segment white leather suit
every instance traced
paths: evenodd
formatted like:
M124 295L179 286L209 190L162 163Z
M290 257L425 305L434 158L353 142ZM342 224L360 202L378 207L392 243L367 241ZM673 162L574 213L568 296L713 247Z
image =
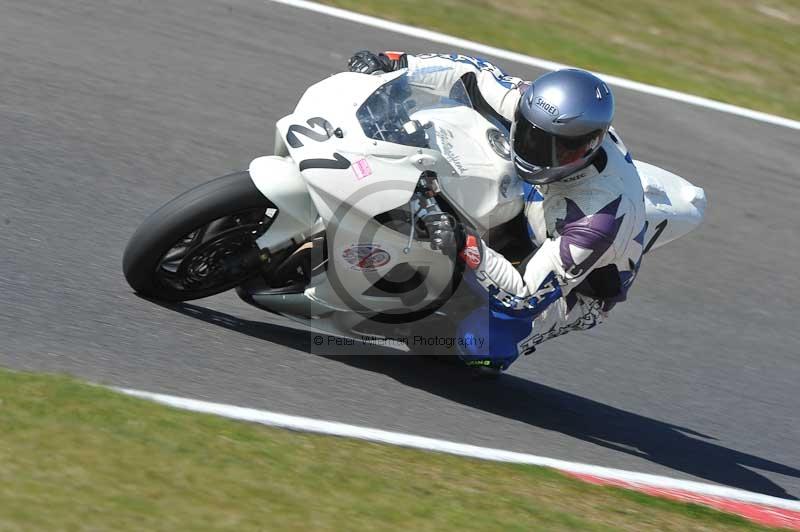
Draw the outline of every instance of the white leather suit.
M506 367L520 354L529 354L537 344L570 331L591 328L602 321L611 307L624 299L639 269L644 248L645 210L643 190L631 157L618 134L611 128L592 164L558 182L536 186L526 184L525 215L531 240L537 249L521 272L505 258L482 242L472 242L467 281L487 295L487 305L475 311L461 323L460 334L467 336L489 335L483 351L462 352L467 364ZM519 99L530 83L505 75L497 66L469 56L429 54L413 56L409 54L405 56L411 76L424 78L425 82L447 91L458 79L463 81L477 109L507 126L511 123Z

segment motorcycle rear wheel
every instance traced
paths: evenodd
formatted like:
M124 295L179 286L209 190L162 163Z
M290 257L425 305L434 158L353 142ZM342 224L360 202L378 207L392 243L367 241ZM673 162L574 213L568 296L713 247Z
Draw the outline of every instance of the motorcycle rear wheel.
M247 171L224 176L198 186L167 203L148 217L130 238L123 255L123 272L129 284L137 293L154 299L173 302L197 299L227 291L259 273L262 257L254 240L265 233L277 214L277 209L254 185Z

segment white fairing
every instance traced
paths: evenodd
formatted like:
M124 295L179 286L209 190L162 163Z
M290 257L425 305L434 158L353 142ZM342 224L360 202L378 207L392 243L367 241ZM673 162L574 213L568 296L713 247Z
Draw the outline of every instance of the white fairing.
M302 134L293 136L300 145L295 147L284 142L283 147L295 161L333 158L337 152L354 167L346 172L337 169L312 168L301 171L318 212L326 223L343 204L369 217L403 205L409 201L422 171L431 170L438 174L446 196L462 209L465 216L482 231L511 219L523 207L522 186L516 178L511 163L492 151L486 139L487 130L496 128L474 110L464 106L428 109L413 113L410 118L431 126L427 131L432 148L420 148L372 139L365 135L355 113L357 108L380 87L404 72L398 72L381 76L366 76L354 73L340 73L310 87L302 97L293 113L277 122L277 134L284 140L297 125L322 133L325 129L313 119L324 119L332 128L341 130L342 138L333 135L323 141L310 140Z
M494 152L487 140L487 132L491 130L500 131L480 114L466 107L449 108L420 111L411 116L423 123L430 122L434 126L428 130L432 145L449 164L449 168L439 174L444 194L480 232L509 221L520 212L524 203L522 182L517 178L512 162Z
M661 232L653 245L653 250L686 234L699 226L703 219L706 205L706 198L704 190L691 184L686 180L661 168L635 159L634 163L641 178L645 197L646 218L649 223L644 242L650 242L657 231Z
M322 134L326 132L323 126L313 124L313 118L324 119L331 127L342 130L342 138L332 135L321 142L299 133L293 135L299 145L284 144L293 159L302 168L302 162L310 160L334 160L335 154L341 154L351 165L365 159L371 175L360 178L351 168L314 168L302 169L301 173L319 213L327 223L338 209L344 205L354 209L369 217L404 204L410 199L420 173L411 163L409 156L414 153L414 148L383 142L378 146L364 135L355 113L366 98L387 81L378 76L369 77L352 73L340 73L311 86L302 97L293 113L278 121L276 134L285 140L289 136L291 128L306 127ZM387 186L379 187L371 194L363 194L362 189L377 182L392 183Z
M481 231L513 218L523 207L522 188L509 161L493 152L487 140L487 130L496 128L470 107L454 104L450 107L422 109L409 117L425 125L431 147L418 147L369 138L355 113L366 99L382 86L404 73L400 72L381 76L366 76L350 73L337 74L309 88L300 100L294 112L280 120L276 127L276 152L285 157L265 157L254 160L250 170L257 187L279 207L280 211L275 223L258 243L264 247L275 248L292 238L297 241L323 228L326 232L329 252L328 275L315 278L305 293L306 309L319 314L324 307L334 311L352 309L353 301L343 301L343 294L359 294L358 301L371 311L382 311L399 307L398 298L369 295L369 288L384 274L401 264L426 272L424 298L403 301L401 306L421 308L437 298L451 278L453 265L448 258L424 244L378 223L372 217L409 204L422 171L429 170L438 174L444 195ZM352 262L354 254L363 253L369 244L387 258L371 262L368 268ZM289 295L271 298L271 308L285 312L295 304Z

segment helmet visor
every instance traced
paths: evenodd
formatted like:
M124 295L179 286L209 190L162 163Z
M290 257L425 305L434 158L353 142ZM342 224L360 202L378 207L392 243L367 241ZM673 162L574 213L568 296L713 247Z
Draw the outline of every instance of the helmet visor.
M525 164L533 167L546 168L561 167L575 162L587 157L598 147L603 135L603 130L596 130L584 135L574 137L558 136L538 128L525 118L518 112L514 122L512 135L514 155Z

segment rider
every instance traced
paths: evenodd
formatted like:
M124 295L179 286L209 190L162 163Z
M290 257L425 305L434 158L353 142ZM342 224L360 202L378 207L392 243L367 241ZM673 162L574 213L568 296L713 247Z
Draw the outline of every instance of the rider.
M489 341L464 341L461 356L469 365L496 371L504 370L521 354L530 354L538 343L574 330L593 328L617 302L624 301L641 263L646 226L643 188L632 158L611 125L614 112L614 99L610 88L599 78L584 70L566 69L544 74L531 83L509 76L488 61L462 55L357 52L348 62L349 70L366 74L388 72L404 68L434 87L447 90L460 79L464 84L477 110L506 126L510 134L513 161L518 175L524 182L528 231L536 252L527 260L522 273L506 258L486 245L472 229L443 222L435 238L455 241L459 255L473 274L465 279L486 296L488 304L471 312L459 325L460 338L485 338Z

